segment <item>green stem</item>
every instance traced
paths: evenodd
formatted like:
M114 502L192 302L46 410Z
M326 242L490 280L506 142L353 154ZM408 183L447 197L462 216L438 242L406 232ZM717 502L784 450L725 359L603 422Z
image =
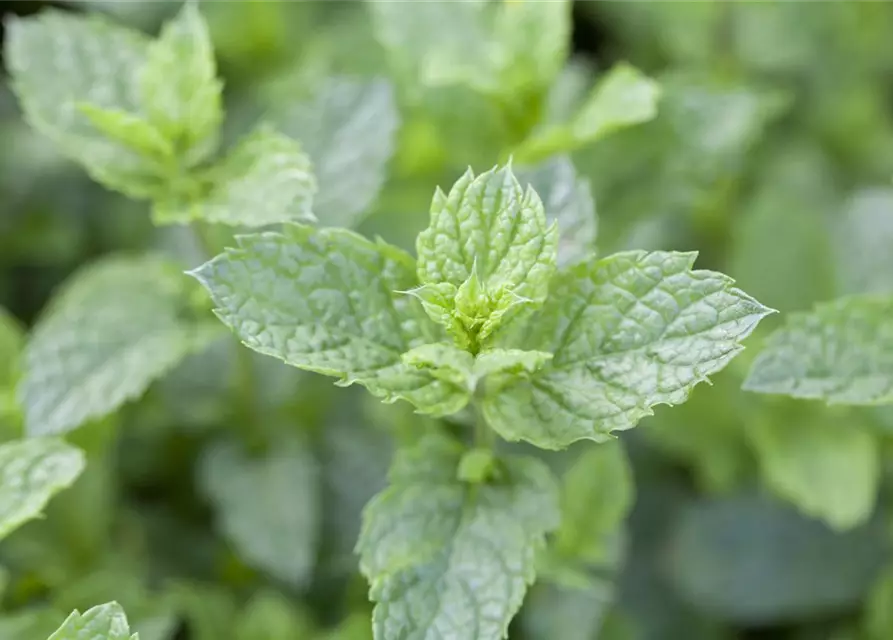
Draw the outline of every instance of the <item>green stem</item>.
M476 448L493 449L495 445L495 433L490 427L483 413L479 399L476 397L473 401L474 412L475 416L474 435L474 444Z

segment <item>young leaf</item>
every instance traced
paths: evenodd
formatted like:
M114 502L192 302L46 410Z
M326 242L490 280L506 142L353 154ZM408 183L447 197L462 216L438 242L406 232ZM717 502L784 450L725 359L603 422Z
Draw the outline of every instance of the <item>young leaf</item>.
M784 424L766 419L755 421L747 430L757 452L765 481L779 496L792 502L807 515L822 519L833 529L844 530L864 523L873 512L881 475L878 445L871 433L857 424L838 424L821 415L809 416L799 418L792 416Z
M218 443L206 451L200 467L200 485L215 507L220 528L246 562L293 586L303 587L312 575L315 558L320 508L317 467L311 453L301 443L294 440L284 440L276 442L264 456L252 459L234 443Z
M216 148L218 131L223 118L222 96L222 84L217 78L213 50L207 26L198 9L198 2L186 1L177 16L163 27L160 37L149 45L146 62L140 73L139 84L141 106L153 124L176 146L178 153L188 166L205 159Z
M185 322L178 317L188 282L177 267L156 256L133 257L110 256L90 265L75 274L51 303L33 331L25 351L22 380L18 392L25 414L26 431L32 436L63 433L76 428L86 421L112 412L125 402L142 394L149 384L216 333L213 328Z
M384 79L364 81L343 77L331 77L315 89L311 100L293 103L276 116L275 121L282 131L299 141L312 160L319 187L314 203L314 213L327 226L352 227L369 208L385 181L387 164L394 152L399 118L392 85Z
M523 185L528 183L540 197L544 205L547 221L557 221L558 235L557 264L562 266L578 262L593 251L597 233L597 216L589 182L579 177L571 159L567 156L557 156L535 166L520 168L516 171L517 180Z
M547 126L533 133L515 152L515 157L519 160L530 163L537 162L554 154L568 152L601 139L621 129L652 120L657 114L657 104L660 97L660 89L657 83L626 63L619 63L600 79L578 111L569 122L564 124Z
M509 622L519 608L526 590L534 578L534 558L547 533L558 525L557 490L549 471L541 462L530 458L502 459L500 480L487 484L466 484L456 478L464 447L441 436L428 436L411 449L399 452L390 472L390 487L373 499L365 510L363 527L358 545L361 570L371 583L370 597L378 603L373 614L373 626L376 640L431 637L472 638L480 640L498 640L505 637Z
M239 247L225 252L192 273L208 289L216 305L218 316L251 348L302 369L337 377L341 385L359 383L388 402L403 398L425 413L444 414L454 413L465 404L465 396L450 385L403 363L401 356L412 347L440 339L435 327L411 298L394 293L412 288L416 283L411 256L383 242L374 243L344 229L317 229L291 224L280 233L269 232L238 237Z
M135 198L147 198L156 194L160 184L156 168L127 147L108 139L90 120L78 106L88 104L100 109L135 115L139 113L137 79L147 51L148 39L142 34L110 23L98 15L85 16L49 10L32 17L9 21L5 55L14 88L28 122L38 131L53 141L65 154L81 164L96 181Z
M85 457L80 450L56 439L36 438L9 442L0 446L0 540L24 523L38 517L52 496L71 485L84 469Z
M786 325L769 336L763 351L757 357L742 388L754 392L789 395L797 398L822 399L831 404L869 405L893 402L893 298L868 295L843 299L818 305L813 312L789 314Z
M90 608L83 614L76 610L72 612L59 629L48 638L48 640L139 640L138 634L131 634L127 618L121 606L116 601Z
M540 313L525 326L525 347L553 353L552 361L528 379L518 378L483 399L483 412L491 426L507 440L526 440L542 448L561 449L579 439L608 440L610 431L630 429L656 405L684 403L693 386L722 369L743 347L738 343L750 334L762 318L772 312L736 288L729 277L716 272L690 269L697 254L631 251L580 264L561 273L553 283L550 296Z
M122 110L112 109L105 109L86 103L77 106L96 129L110 139L121 144L148 159L155 159L161 164L175 161L174 149L170 141L165 137L163 133L142 117Z
M187 222L193 219L202 219L210 222L249 227L257 227L292 221L315 221L311 208L317 186L310 162L297 142L266 125L262 125L239 142L219 164L214 165L204 177L210 184L208 193L190 202L162 202L156 205L153 215L157 223Z
M430 226L417 236L418 276L424 287L412 292L421 298L429 315L446 326L462 346L474 351L504 320L504 316L524 304L540 305L545 299L556 262L557 224L547 225L542 203L531 187L524 191L508 166L494 169L475 177L470 169L459 179L447 195L438 189L432 201Z

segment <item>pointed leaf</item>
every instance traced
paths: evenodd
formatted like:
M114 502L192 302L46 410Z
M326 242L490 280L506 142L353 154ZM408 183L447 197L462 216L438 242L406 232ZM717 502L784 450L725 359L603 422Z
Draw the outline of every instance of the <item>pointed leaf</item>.
M764 349L756 359L743 388L755 392L788 395L799 398L822 399L831 404L871 405L893 402L893 298L868 295L843 299L819 305L812 312L787 315L786 325L768 338Z
M503 50L507 68L503 72L503 86L514 91L536 89L541 91L548 87L561 71L566 59L571 39L571 2L567 0L554 0L547 2L536 0L503 0L500 4L495 20L494 38Z
M109 139L93 125L78 105L89 104L99 109L135 114L139 114L137 79L146 54L149 41L143 34L112 24L97 14L86 16L49 10L32 17L9 21L5 54L14 87L27 120L35 129L52 140L63 153L81 164L96 181L135 198L151 197L159 190L160 180L155 168L134 151Z
M318 474L316 463L307 447L295 439L274 442L266 454L252 459L235 443L223 442L215 444L206 453L200 465L200 483L205 493L214 505L220 528L235 549L248 563L293 586L303 587L312 575L315 559L320 507L319 503Z
M188 281L177 267L157 256L132 257L111 255L78 271L52 301L35 328L26 348L19 394L25 413L26 430L31 436L62 433L75 429L87 420L104 416L145 391L149 384L218 332L213 326L190 323L179 318L180 308L185 305Z
M15 441L0 445L0 540L23 523L38 517L52 496L71 485L83 470L85 463L84 455L80 450L55 439L32 439Z
M231 249L199 268L193 273L210 292L222 322L231 327L248 347L300 368L340 378L339 384L359 383L387 401L404 398L423 411L433 408L436 413L448 413L465 404L464 396L455 394L452 386L404 364L400 356L410 348L440 339L434 327L414 300L394 292L408 290L416 284L411 256L383 242L373 243L350 231L290 225L280 233L271 232L239 237L239 248Z
M140 116L122 110L112 109L104 109L88 103L84 103L77 106L96 129L110 139L138 153L148 159L153 159L161 163L171 163L175 161L174 154L174 149L170 141L156 128L149 122Z
M597 229L597 220L595 206L588 181L579 177L571 159L567 156L557 156L535 166L519 168L515 174L522 185L530 184L542 200L548 222L557 221L558 229L558 265L562 266L578 262L594 251Z
M291 104L275 120L282 131L299 141L311 159L319 188L314 201L314 213L325 226L352 227L370 207L385 181L388 162L394 152L399 118L393 89L387 80L380 79L363 81L342 77L331 77L314 90L311 100Z
M0 391L13 386L19 377L21 354L25 341L24 331L16 319L0 306Z
M50 636L48 640L139 640L138 634L131 635L129 625L124 611L116 601L91 608L83 614L76 610L69 616L58 630Z
M152 123L176 146L180 156L190 165L206 158L216 147L218 131L223 118L222 95L222 83L216 78L216 67L208 28L198 9L198 2L186 1L179 13L163 27L159 38L149 46L146 64L142 69L139 81L141 105Z
M438 436L429 436L413 448L399 452L390 474L391 485L368 505L358 546L361 570L371 582L370 597L378 603L373 614L374 635L377 640L432 637L495 640L505 637L509 622L519 608L528 585L533 581L535 552L543 545L545 534L558 524L557 490L546 466L532 458L512 458L502 461L502 479L488 484L467 484L457 479L457 471L463 451L462 445Z
M526 440L542 448L560 449L579 439L607 440L611 431L631 428L657 404L678 404L685 401L693 387L724 367L743 347L739 344L770 311L732 285L732 278L716 272L691 269L696 254L633 251L583 263L558 275L543 310L520 329L526 348L552 352L553 360L529 379L515 379L498 393L485 397L482 408L489 424L508 440Z

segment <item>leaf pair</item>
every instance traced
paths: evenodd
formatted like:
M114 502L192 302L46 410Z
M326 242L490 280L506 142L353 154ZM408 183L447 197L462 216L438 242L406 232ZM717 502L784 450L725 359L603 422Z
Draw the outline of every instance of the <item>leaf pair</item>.
M381 241L371 242L347 231L293 226L281 232L240 237L238 249L230 250L193 272L212 294L219 315L249 347L298 367L341 378L339 384L360 383L385 400L407 399L421 412L444 416L465 407L475 389L457 380L482 371L501 371L499 383L481 390L481 407L489 424L507 440L526 440L543 448L560 449L579 439L605 440L610 431L630 428L656 404L676 404L684 401L692 387L723 367L742 347L738 344L770 310L733 287L731 279L716 272L691 270L694 254L627 252L599 260L592 258L556 271L556 232L547 225L541 201L532 190L523 191L508 167L476 176L465 174L447 196L438 191L432 204L432 225L419 236L418 281L411 256ZM503 362L494 369L469 361L460 351ZM414 291L424 304L398 292ZM448 333L454 337L455 349L443 342ZM516 350L546 354L518 355Z
M64 154L81 163L97 182L133 198L153 201L153 217L157 223L185 222L196 218L236 225L259 226L290 220L313 220L310 205L317 186L308 159L297 142L262 124L218 161L208 165L216 151L223 116L222 83L218 78L208 29L195 4L190 2L163 28L158 40L150 40L140 33L112 24L97 15L85 17L47 10L36 17L11 21L6 53L14 86L25 114L32 126L55 142Z

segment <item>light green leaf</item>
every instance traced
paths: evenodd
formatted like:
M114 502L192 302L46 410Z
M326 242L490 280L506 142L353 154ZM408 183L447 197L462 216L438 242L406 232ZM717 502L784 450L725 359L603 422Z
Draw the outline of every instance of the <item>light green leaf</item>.
M310 100L290 103L275 119L282 131L299 141L311 159L319 188L314 201L314 213L327 226L352 227L369 208L385 181L387 165L395 149L399 116L392 86L384 78L364 81L343 77L331 77L316 87Z
M692 269L696 253L630 251L584 263L563 271L553 282L549 297L541 312L512 334L523 334L524 347L554 353L552 361L528 379L515 378L498 393L485 397L482 407L489 424L507 440L526 440L542 448L560 449L579 439L606 441L611 431L631 428L657 404L679 404L685 401L692 388L723 368L743 347L739 344L771 310L732 286L734 280L717 272ZM510 342L513 335L508 333L502 342Z
M152 381L162 375L193 350L200 348L219 331L209 323L198 325L181 319L180 314L186 303L188 281L176 266L157 256L130 257L117 255L103 258L77 272L52 301L34 329L25 351L22 380L18 392L25 414L26 430L31 435L47 435L68 432L86 421L109 414L127 401L141 395Z
M140 73L139 84L141 106L151 121L175 146L179 155L188 166L203 160L216 149L218 132L223 118L222 95L222 82L217 79L212 45L207 26L198 9L198 2L186 1L179 13L163 27L159 38L149 45L146 62Z
M475 640L497 640L505 637L509 621L519 609L526 590L535 577L534 559L546 533L558 525L557 490L546 466L532 458L512 458L501 460L501 479L488 484L466 484L457 479L457 468L465 448L440 436L428 436L413 448L399 452L390 472L391 485L368 505L358 547L361 570L371 583L370 598L378 603L373 614L373 627L376 640L433 637Z
M454 387L405 365L400 356L411 348L440 339L437 332L414 300L394 292L410 289L416 283L412 258L398 249L383 242L374 243L344 229L317 229L291 224L280 233L269 232L238 237L239 247L225 252L192 273L210 292L220 318L253 350L276 357L299 368L340 378L339 385L359 383L386 401L405 399L423 411L450 414L465 404L464 395L454 393Z
M545 90L559 74L566 60L571 38L571 3L567 0L554 0L547 2L536 0L503 0L499 5L495 19L494 38L503 50L507 68L503 72L502 86L513 93Z
M534 167L520 168L516 171L517 178L522 185L529 183L540 197L544 205L547 221L557 221L559 238L557 265L562 266L577 262L594 251L597 232L597 220L595 206L588 181L579 177L571 159L567 156L556 156Z
M155 169L135 152L105 137L77 105L90 104L99 109L135 114L139 114L137 78L147 52L148 40L143 34L112 24L99 15L82 16L71 13L48 10L32 17L9 21L5 55L13 85L27 120L35 129L52 140L66 155L79 162L97 182L135 198L146 198L158 193L160 181Z
M465 392L466 402L470 400L481 380L490 375L503 374L500 380L536 371L551 359L552 355L548 353L515 349L492 349L481 352L476 356L450 343L428 343L412 349L403 354L403 360L405 364L427 372L433 377L456 386L456 393ZM488 387L488 391L492 393L492 387Z
M213 166L205 176L210 186L206 195L188 203L162 202L156 206L153 215L157 223L187 222L193 219L202 219L210 222L249 227L257 227L292 221L313 221L312 204L317 185L311 167L310 161L297 142L266 125L262 125L239 142L219 164Z
M860 190L853 194L846 203L834 234L840 292L844 294L879 293L893 293L893 215L893 189L874 188Z
M157 161L161 164L175 162L174 149L170 141L154 126L142 117L122 110L112 109L104 109L88 103L84 103L77 106L96 129L111 140L115 141L149 159ZM164 170L163 166L159 169Z
M651 120L656 116L660 90L659 85L637 69L626 63L620 63L615 66L603 77L597 83L571 124L573 138L580 144L590 143L620 129Z
M618 440L588 447L577 459L564 475L562 483L562 522L554 538L553 548L560 558L580 560L591 563L602 563L607 561L612 542L632 506L634 495L632 472L623 447Z
M470 169L459 179L447 195L437 188L432 202L430 225L417 238L419 280L437 293L437 299L426 301L435 305L434 313L429 307L429 315L447 326L462 346L471 345L471 351L504 321L505 314L524 304L538 306L545 299L556 262L557 224L548 225L540 199L532 188L522 189L509 166L493 169L476 177ZM425 301L427 289L414 292Z
M478 88L491 88L494 81L494 72L502 63L494 57L485 17L487 2L480 0L470 0L459 3L426 2L409 4L371 1L367 2L376 36L388 53L396 74L410 86L464 84Z
M124 611L118 603L110 602L90 609L83 614L76 610L69 616L58 630L50 636L47 640L139 640L138 634L131 635L129 625Z
M768 338L764 349L756 359L742 388L755 392L788 395L799 398L822 399L831 404L869 405L893 402L893 298L869 296L846 298L816 306L815 311L787 315L786 325Z
M36 438L9 442L0 446L0 539L24 523L38 517L52 496L71 485L84 469L86 459L80 450L55 439Z
M225 536L247 563L293 586L303 587L311 577L314 566L320 514L318 469L312 455L299 440L282 440L273 442L265 455L252 458L235 443L221 442L211 446L201 460L199 484L214 506L219 526Z
M893 631L893 584L893 568L888 566L873 586L868 596L865 608L864 621L863 625L865 630L866 640L886 640Z
M864 523L873 512L881 474L878 446L871 433L857 424L840 423L836 419L821 415L790 415L784 423L765 417L750 424L746 431L756 450L766 484L780 497L790 501L807 515L822 519L833 529L844 530Z
M515 157L520 161L534 163L557 153L568 152L601 139L619 130L654 119L657 114L657 106L660 96L660 87L656 82L627 63L619 63L600 78L578 111L567 124L547 126L537 131L515 151Z

